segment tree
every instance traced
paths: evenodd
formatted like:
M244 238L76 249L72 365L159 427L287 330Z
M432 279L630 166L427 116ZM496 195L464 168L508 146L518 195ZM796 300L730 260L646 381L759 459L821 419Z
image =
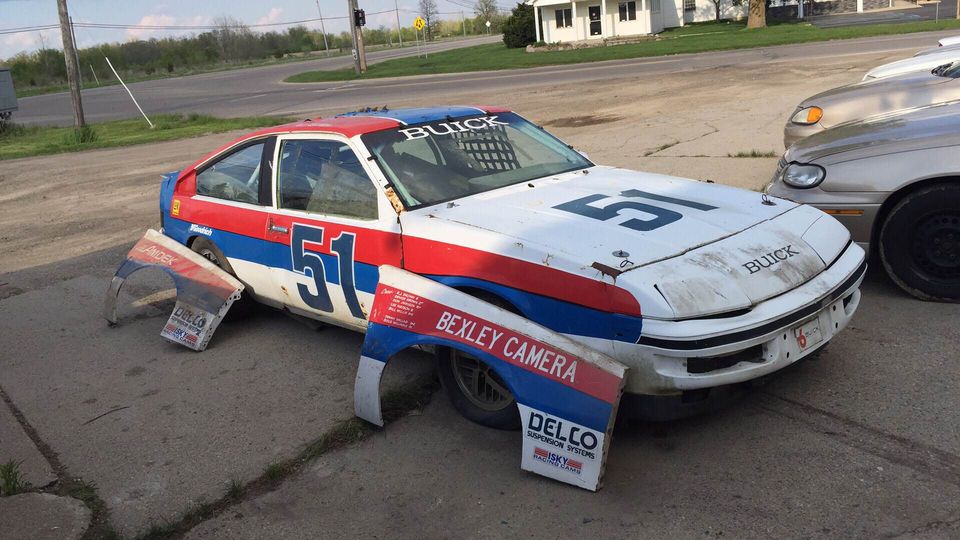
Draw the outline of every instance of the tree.
M474 14L484 23L487 21L493 22L493 20L499 16L499 9L496 3L496 0L477 0L477 1L474 7Z
M438 12L437 5L435 0L419 0L419 7L420 15L424 20L426 24L424 29L426 40L433 40L434 27L437 23Z
M715 15L715 20L718 21L722 20L722 4L727 0L710 0L714 7ZM731 7L738 7L742 5L745 0L731 0Z
M766 15L766 0L749 0L749 8L747 28L761 28L766 27L765 15Z
M511 16L507 18L503 25L503 40L508 48L517 48L524 47L535 42L536 37L534 13L532 5L519 3L512 11Z

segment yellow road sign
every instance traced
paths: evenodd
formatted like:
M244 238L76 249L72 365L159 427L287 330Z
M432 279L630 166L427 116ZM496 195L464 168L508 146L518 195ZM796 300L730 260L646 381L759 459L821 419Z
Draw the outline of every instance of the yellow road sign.
M413 25L418 31L422 31L426 25L424 19L418 16L415 20L414 19Z

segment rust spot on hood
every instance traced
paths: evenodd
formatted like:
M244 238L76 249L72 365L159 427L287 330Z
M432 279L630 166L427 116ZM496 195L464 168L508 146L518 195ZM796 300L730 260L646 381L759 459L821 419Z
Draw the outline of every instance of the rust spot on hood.
M397 214L400 214L405 210L402 203L392 187L386 187L385 193L387 197L394 209Z

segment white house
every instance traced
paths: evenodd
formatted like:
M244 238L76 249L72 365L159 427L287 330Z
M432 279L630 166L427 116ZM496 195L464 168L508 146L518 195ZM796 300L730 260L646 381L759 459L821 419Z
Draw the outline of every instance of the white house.
M584 41L653 34L659 33L665 28L682 26L686 23L715 20L715 5L713 0L527 0L534 8L537 41L549 43ZM735 6L733 0L719 0L721 4L721 18L736 19L746 16L747 0Z

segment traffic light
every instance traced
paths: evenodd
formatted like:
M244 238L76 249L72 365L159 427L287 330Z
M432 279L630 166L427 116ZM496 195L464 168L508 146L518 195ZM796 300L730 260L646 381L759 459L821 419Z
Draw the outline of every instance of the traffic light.
M354 23L356 27L361 27L365 26L365 13L363 9L355 9L354 12Z

